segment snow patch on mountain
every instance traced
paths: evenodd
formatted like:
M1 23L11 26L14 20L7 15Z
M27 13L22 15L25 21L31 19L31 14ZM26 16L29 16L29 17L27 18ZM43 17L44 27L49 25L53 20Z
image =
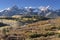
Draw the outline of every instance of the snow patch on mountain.
M46 14L46 17L52 13L50 12Z

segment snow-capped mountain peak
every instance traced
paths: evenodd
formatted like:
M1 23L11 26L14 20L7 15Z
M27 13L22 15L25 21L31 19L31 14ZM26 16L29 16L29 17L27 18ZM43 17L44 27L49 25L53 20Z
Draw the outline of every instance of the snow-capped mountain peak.
M60 11L56 12L57 11L53 11L49 9L49 6L44 7L46 6L34 7L29 7L19 8L19 7L15 5L16 6L14 6L10 8L5 8L5 9L0 11L0 16L4 16L2 15L6 16L10 16L17 15L23 14L22 15L26 14L24 15L38 15L38 13L41 17L41 15L47 17L48 16L49 18L52 14L52 17L55 17L57 14L57 17L59 12L60 14Z
M10 8L5 9L8 10L10 10Z
M6 8L2 10L0 10L0 12L3 12L5 10L10 10L10 8Z
M50 6L44 7L44 6L40 6L39 8L41 11L45 11L50 8L48 7Z

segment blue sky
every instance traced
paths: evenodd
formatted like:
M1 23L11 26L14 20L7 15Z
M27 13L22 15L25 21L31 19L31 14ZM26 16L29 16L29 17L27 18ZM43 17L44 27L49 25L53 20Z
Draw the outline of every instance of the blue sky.
M4 9L5 8L12 7L13 5L17 5L19 7L28 7L26 6L30 7L29 6L35 7L44 6L48 6L48 4L51 8L56 9L60 9L60 0L0 0L0 10Z

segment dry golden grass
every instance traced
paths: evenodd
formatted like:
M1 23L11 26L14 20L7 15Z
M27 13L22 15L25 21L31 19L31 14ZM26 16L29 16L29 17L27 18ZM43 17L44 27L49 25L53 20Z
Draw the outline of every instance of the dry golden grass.
M30 24L29 24L24 27L20 26L22 27L16 27L18 26L10 28L8 27L6 28L5 29L9 28L7 29L9 29L9 32L6 32L6 35L13 34L18 34L16 35L20 34L24 36L25 38L26 36L26 40L60 40L60 36L59 38L60 32L60 18L56 18L58 19L52 19L48 20L40 21ZM36 38L30 38L30 35L34 35L35 34L40 34L42 35ZM9 20L8 21L8 22L6 21L8 20L4 21L8 23L13 23L17 21ZM59 34L59 35L58 36L58 34Z

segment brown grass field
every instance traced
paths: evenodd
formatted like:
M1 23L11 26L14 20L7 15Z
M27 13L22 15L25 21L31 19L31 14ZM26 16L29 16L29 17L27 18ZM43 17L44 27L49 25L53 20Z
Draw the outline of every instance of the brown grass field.
M4 26L0 28L0 40L60 40L60 18L55 18L57 19L52 19L40 21L28 24L27 25L19 26L21 24L18 25L17 23L19 22L15 20L5 20L7 19L3 20L3 24L4 23L10 24L8 23L12 24L8 26Z

